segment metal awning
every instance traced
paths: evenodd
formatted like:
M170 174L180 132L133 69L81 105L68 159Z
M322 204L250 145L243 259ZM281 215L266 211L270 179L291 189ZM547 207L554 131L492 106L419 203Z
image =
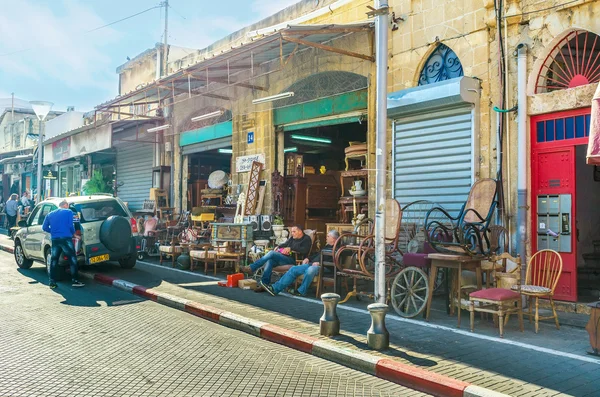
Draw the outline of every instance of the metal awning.
M154 118L151 120L147 119L123 120L119 120L100 123L94 123L65 132L44 140L43 144L47 145L65 138L75 135L110 124L111 124L112 130L113 133L121 131L125 129L131 128L135 127L139 125L151 123L155 120L163 120L163 118Z
M587 164L594 165L600 165L600 84L599 84L592 99L591 114L589 137L587 153Z
M120 96L96 107L96 112L117 112L117 109L127 106L159 104L168 98L173 98L177 95L186 94L190 97L195 96L204 96L227 100L233 99L216 92L228 87L234 86L263 91L267 89L253 83L256 78L282 70L297 52L310 48L315 48L368 61L374 62L372 48L367 48L367 53L359 53L332 46L335 40L352 34L373 32L373 25L370 21L361 23L329 25L289 25L283 29L254 38L247 42L204 58L201 62L180 70L173 74L153 82L139 89Z
M17 155L23 155L32 154L33 152L33 148L25 148L27 149L23 149L13 150L14 151L0 153L0 160L4 159L11 158Z
M20 163L24 163L32 160L33 158L33 154L27 154L25 155L18 155L0 160L0 164Z

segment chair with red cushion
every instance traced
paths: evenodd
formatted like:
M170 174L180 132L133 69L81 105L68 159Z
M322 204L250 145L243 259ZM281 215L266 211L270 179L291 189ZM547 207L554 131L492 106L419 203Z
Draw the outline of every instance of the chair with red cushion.
M500 255L491 257L490 261L497 263L501 261L504 262L504 269L506 269L506 261L509 260L514 262L518 266L511 273L496 273L495 278L498 281L496 287L484 289L470 293L469 298L470 324L472 333L474 330L474 322L475 312L491 313L498 317L498 321L500 337L503 337L505 321L511 313L517 313L519 319L520 331L523 332L523 320L522 305L520 289L520 282L521 260L519 256L513 257L506 252ZM511 290L512 286L516 291Z

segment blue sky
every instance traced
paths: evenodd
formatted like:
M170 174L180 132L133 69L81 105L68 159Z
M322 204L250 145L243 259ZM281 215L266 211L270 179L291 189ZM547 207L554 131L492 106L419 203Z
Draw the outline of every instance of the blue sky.
M158 8L133 18L93 32L88 31L145 10L158 4L160 0L0 0L0 98L8 98L13 91L16 97L27 100L47 100L55 103L54 110L64 110L71 104L81 111L92 110L94 106L117 95L118 76L115 71L118 66L162 40L164 17L162 9ZM171 7L169 11L169 42L174 45L193 48L202 48L236 30L272 14L299 0L169 0Z

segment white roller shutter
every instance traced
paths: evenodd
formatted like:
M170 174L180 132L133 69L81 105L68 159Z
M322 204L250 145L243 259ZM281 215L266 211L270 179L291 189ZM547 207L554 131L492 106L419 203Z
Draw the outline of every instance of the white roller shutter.
M118 196L124 201L128 203L128 207L132 211L140 210L143 205L143 201L149 199L149 193L152 186L153 148L153 144L141 143L137 143L117 148L117 177L118 183L123 183L118 192Z
M429 200L437 203L455 215L466 200L473 181L473 131L472 106L461 106L439 111L425 112L394 120L394 146L393 150L394 162L394 196L403 206L415 200Z

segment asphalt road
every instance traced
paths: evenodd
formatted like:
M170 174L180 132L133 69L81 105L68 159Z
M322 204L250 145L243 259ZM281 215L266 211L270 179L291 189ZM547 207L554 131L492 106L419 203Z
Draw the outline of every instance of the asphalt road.
M423 394L360 372L195 317L134 296L119 290L90 282L83 289L75 289L62 282L56 290L49 290L44 266L36 264L29 270L18 269L11 255L1 251L0 259L0 396L258 396L414 396Z

